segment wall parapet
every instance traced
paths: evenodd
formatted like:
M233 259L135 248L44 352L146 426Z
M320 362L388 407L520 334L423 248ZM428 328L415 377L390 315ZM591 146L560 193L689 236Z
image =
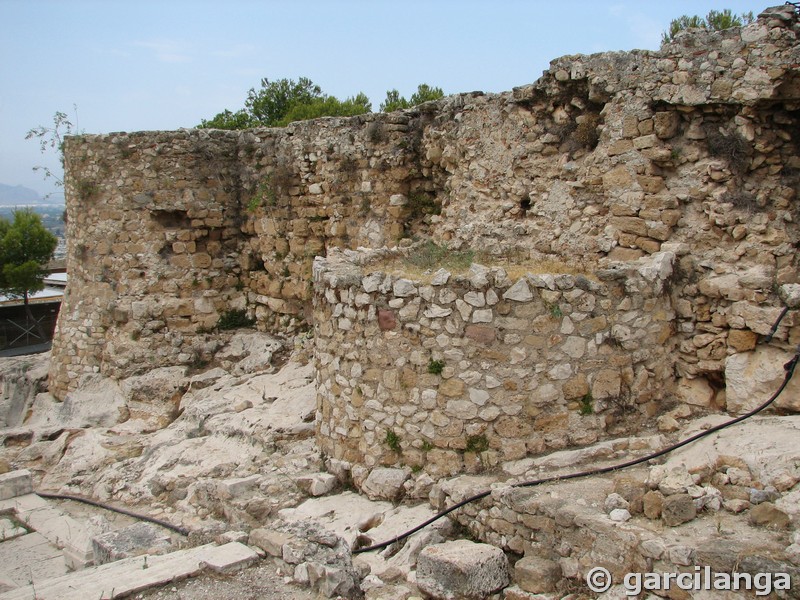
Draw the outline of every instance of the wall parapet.
M672 278L675 255L668 251L586 274L528 272L525 267L507 267L522 274L511 278L506 268L472 264L468 271L459 275L442 268L420 279L386 269L387 252L339 252L314 261L315 308L314 312L318 399L317 425L320 448L329 456L369 470L377 466L403 466L436 479L462 472L474 472L532 454L594 442L612 433L616 435L637 432L645 419L663 411L662 402L674 386L674 312L666 289Z

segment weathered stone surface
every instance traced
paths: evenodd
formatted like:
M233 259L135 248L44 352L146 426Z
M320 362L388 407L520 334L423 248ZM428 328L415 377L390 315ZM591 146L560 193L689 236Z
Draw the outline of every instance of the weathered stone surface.
M789 353L770 346L761 346L754 351L735 354L728 357L725 363L726 397L728 410L735 414L740 414L753 409L769 399L777 390L786 376L783 366L792 357ZM775 402L774 406L800 412L800 383L797 378L792 378L787 387Z
M665 525L673 527L692 520L696 517L697 512L696 507L691 496L687 494L674 494L665 497L663 501L661 517Z
M643 512L646 517L650 519L657 519L661 517L664 500L664 495L657 491L650 491L643 495Z
M271 556L279 558L282 557L284 544L288 543L293 538L290 534L265 528L259 528L251 530L248 540L249 544L263 550Z
M378 310L378 322L379 326L382 331L389 331L395 329L397 323L394 311L382 309Z
M95 560L95 564L104 564L130 557L146 554L162 554L168 552L171 548L170 536L157 526L146 522L139 522L124 528L97 536L92 539Z
M691 379L681 378L678 383L675 394L680 401L696 406L709 407L714 398L715 394L714 389L710 386L705 378L699 378Z
M482 344L491 344L496 338L496 330L492 327L480 325L468 325L465 330L465 336L470 339Z
M754 525L775 529L787 529L790 525L791 521L788 515L770 502L763 502L751 508L749 518L750 522Z
M535 557L524 557L515 563L514 568L514 581L520 588L528 592L535 593L543 593L555 591L556 586L562 575L560 566L553 561Z
M478 544L464 540L459 540L427 547L420 552L417 565L417 586L436 600L481 599L507 586L510 580L508 562L502 551L496 547L485 544Z
M506 300L510 300L518 302L527 302L533 299L533 295L525 279L525 278L520 279L501 296Z
M362 490L372 499L383 499L394 500L402 493L403 485L411 473L406 469L379 467L372 470L367 478L362 485Z

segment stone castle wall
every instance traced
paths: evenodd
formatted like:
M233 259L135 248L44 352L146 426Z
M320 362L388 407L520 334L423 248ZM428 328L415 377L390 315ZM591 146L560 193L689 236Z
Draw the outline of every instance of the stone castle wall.
M661 253L586 276L578 274L528 274L512 277L504 268L473 265L467 273L454 274L443 268L420 281L393 274L365 254L353 254L350 260L338 254L315 261L315 354L318 370L318 424L322 451L335 459L367 467L401 464L437 479L548 451L595 442L609 432L618 434L638 431L644 418L659 414L674 385L672 366L674 312L664 288L672 278L673 253Z
M800 50L796 15L790 6L768 10L743 30L685 33L657 52L612 53L558 58L537 82L500 95L462 94L396 113L297 123L286 128L232 132L197 130L70 137L65 148L70 283L54 341L51 391L60 398L92 371L120 377L158 366L208 361L219 342L216 324L233 311L244 310L263 329L291 332L312 322L312 261L336 248L395 246L403 238L430 236L453 249L474 249L486 266L554 262L593 276L614 265L674 254L671 275L660 296L600 278L587 290L555 270L552 281L572 281L572 289L529 286L533 299L522 303L502 298L512 283L489 278L483 288L455 278L444 289L411 283L419 305L414 341L397 307L397 330L380 332L404 344L423 343L407 389L435 390L455 379L465 382L461 395L425 410L462 409L471 415L469 389L488 393L486 375L519 389L501 389L499 411L534 393L530 381L552 386L554 430L598 436L613 425L612 413L579 416L570 387L593 390L598 381L618 381L592 362L605 351L618 358L619 384L643 411L663 410L654 391L672 377L678 400L740 412L751 400L726 388L726 382L746 373L758 336L766 333L781 309L780 288L798 283L796 248L799 242L797 192L800 181ZM361 348L348 360L352 370L321 381L321 442L330 453L384 463L384 440L349 442L350 425L365 409L334 393L340 376L350 382ZM644 311L647 300L666 316L650 318L670 328L663 362L637 357L620 336L623 311ZM336 296L315 309L325 316L338 306L355 327L381 331L374 321L356 323L346 313L371 310L357 305L368 295L373 307L410 302L392 289L364 291L328 285ZM496 326L505 318L541 323L563 356L571 378L551 377L551 358L532 336ZM436 378L426 372L427 361L440 351L446 369L461 369L445 352L486 355L480 388L448 370ZM521 453L524 435L504 429L502 412L478 434L480 422L442 413L448 419L462 421L466 436L509 437L508 454ZM379 400L399 409L397 397L405 392L401 367ZM791 312L776 335L776 344L797 344L800 333ZM466 334L489 325L471 319L491 317L497 351ZM424 321L450 323L445 350ZM470 306L466 294L490 294L498 298L496 305ZM344 342L350 334L338 314L328 325ZM595 312L578 309L577 290L595 299ZM544 303L556 293L562 316L556 320ZM440 432L442 451L457 451L455 437ZM527 380L512 373L518 364L538 375ZM603 317L602 327L590 335L581 328ZM457 300L472 308L465 318L455 305ZM435 305L449 316L424 316ZM545 434L530 443L552 447ZM588 316L580 322L560 305Z

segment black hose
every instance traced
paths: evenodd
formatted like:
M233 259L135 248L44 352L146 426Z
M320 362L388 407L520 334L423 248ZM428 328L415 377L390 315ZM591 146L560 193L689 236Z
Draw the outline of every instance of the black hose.
M772 339L776 332L781 322L789 310L789 306L785 306L779 316L773 325L768 335L763 339L764 343L768 343L772 341Z
M773 403L783 391L793 376L795 368L800 358L800 346L791 360L784 365L786 373L782 383L769 399L756 408L736 418L708 429L658 451L639 458L610 466L564 475L557 475L535 480L511 484L512 488L532 487L553 482L571 480L585 477L605 474L628 468L658 458L684 446L728 427L741 422L761 412ZM367 547L353 550L353 554L357 554L382 549L406 538L448 514L468 504L486 497L490 495L491 490L487 490L468 498L440 512L421 524L389 540Z
M39 496L46 499L70 500L101 508L155 524L185 536L189 536L189 530L187 529L150 516L137 513L125 509L112 506L101 502L78 496L67 494L62 494L42 492L34 492Z

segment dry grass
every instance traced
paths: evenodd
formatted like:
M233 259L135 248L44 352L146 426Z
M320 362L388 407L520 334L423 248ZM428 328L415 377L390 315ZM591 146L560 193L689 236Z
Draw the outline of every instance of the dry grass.
M569 264L555 258L532 259L521 252L513 252L508 255L498 256L483 252L475 252L471 250L452 250L429 241L411 250L409 256L398 256L385 259L369 265L384 272L422 282L429 282L435 272L443 267L453 275L462 275L468 272L471 265L475 263L490 267L500 267L504 269L511 280L515 281L528 274L581 275L594 279L594 275L575 264Z

